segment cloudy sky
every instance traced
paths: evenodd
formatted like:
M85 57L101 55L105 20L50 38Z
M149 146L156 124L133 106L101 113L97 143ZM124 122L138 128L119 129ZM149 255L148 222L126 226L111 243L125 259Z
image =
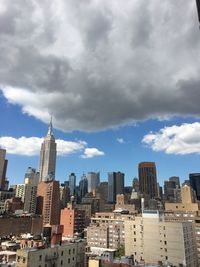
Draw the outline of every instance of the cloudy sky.
M54 0L50 1L28 0L0 0L0 146L6 148L9 161L8 174L11 183L22 182L25 171L30 166L37 168L39 151L42 140L46 134L49 120L53 117L54 132L58 145L57 178L63 182L70 172L75 172L79 178L84 171L100 171L103 181L108 171L124 171L126 176L126 184L130 183L132 177L137 176L137 166L140 161L156 161L158 178L161 183L170 176L179 175L183 181L190 172L200 172L200 111L199 107L200 97L200 35L195 1L175 0L126 0Z

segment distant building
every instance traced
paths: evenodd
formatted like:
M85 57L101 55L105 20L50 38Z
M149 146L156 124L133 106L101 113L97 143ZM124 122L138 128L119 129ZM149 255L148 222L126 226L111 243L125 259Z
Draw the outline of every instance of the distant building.
M179 188L180 188L180 178L177 176L173 176L169 178L169 181L172 181L176 183L176 187Z
M165 200L167 201L171 201L172 203L175 199L175 192L177 185L176 187L176 182L174 181L164 181L164 192Z
M6 175L8 160L5 159L6 154L6 150L5 149L1 149L0 147L0 190L2 190L6 189L5 186L6 179Z
M38 184L37 193L37 214L39 214L43 216L43 225L58 225L60 220L60 189L59 182L57 181L48 181L46 182L41 182Z
M124 192L124 173L118 172L109 172L108 175L108 202L113 203L117 202L116 201L116 195L119 194L123 194Z
M36 207L37 191L37 187L36 185L28 184L18 184L16 190L16 197L22 198L21 199L24 204L24 206L23 210L26 212L35 214L36 212Z
M65 208L67 205L67 204L70 200L70 191L69 186L65 183L63 184L61 184L60 187L60 198L61 208Z
M75 173L71 173L69 176L69 181L70 195L73 196L74 196L76 187L76 177Z
M50 122L48 132L46 137L45 137L43 142L41 146L40 157L40 168L39 166L40 177L39 181L42 182L55 179L56 159L56 153L57 155L56 148L56 144L55 139L53 133L52 126L52 122Z
M132 182L132 186L135 192L139 192L139 181L137 177L134 177Z
M97 189L99 185L100 181L100 173L98 172L88 172L87 176L88 186L88 193L92 193L96 192Z
M200 173L193 173L189 174L189 181L191 186L196 193L197 200L200 200Z
M86 176L84 174L81 178L80 182L79 183L80 196L81 200L88 192L88 181Z
M39 182L39 172L37 172L35 168L29 167L28 166L27 172L25 174L24 179L24 183L27 184L31 184L37 186Z
M157 187L157 182L156 167L155 162L141 162L138 167L139 177L140 193L145 194L143 195L148 195L151 197L149 198L154 198L158 196Z

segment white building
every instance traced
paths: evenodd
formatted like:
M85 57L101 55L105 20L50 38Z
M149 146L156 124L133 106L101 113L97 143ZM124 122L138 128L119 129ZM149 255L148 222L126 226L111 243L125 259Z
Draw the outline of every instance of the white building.
M56 155L57 153L56 148L56 144L55 139L53 134L52 125L52 120L49 125L49 127L47 135L44 140L41 146L40 157L40 166L39 170L40 174L40 182L42 181L53 180L55 179L56 159Z

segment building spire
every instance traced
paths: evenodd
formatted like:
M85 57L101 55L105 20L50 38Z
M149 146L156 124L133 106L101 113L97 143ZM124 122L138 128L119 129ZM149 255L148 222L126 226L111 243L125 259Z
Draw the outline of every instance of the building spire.
M54 135L53 134L53 130L52 121L52 115L50 121L47 135L50 136Z

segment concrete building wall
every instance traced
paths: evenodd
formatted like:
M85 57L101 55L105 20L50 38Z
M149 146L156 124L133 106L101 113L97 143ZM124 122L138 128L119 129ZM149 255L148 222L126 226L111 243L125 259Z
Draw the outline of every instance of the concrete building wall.
M16 267L40 267L38 266L45 267L64 267L62 266L72 267L76 266L77 267L84 267L84 258L85 246L84 242L80 242L78 243L68 243L61 246L59 246L43 249L35 249L17 250L16 261Z
M168 211L194 211L194 212L199 210L199 206L198 203L165 203L165 210Z
M125 221L125 253L127 256L133 254L135 259L139 262L143 260L147 263L152 264L157 264L160 262L165 263L167 262L179 267L179 264L183 264L183 266L192 267L197 267L196 258L196 253L193 224L188 222L183 223L179 222L170 222L160 221L159 218L152 218L136 217L135 220L129 221Z
M9 217L5 218L3 217L1 218L0 219L0 236L4 236L12 234L14 235L18 235L26 233L39 234L41 234L42 230L42 218L40 217Z

